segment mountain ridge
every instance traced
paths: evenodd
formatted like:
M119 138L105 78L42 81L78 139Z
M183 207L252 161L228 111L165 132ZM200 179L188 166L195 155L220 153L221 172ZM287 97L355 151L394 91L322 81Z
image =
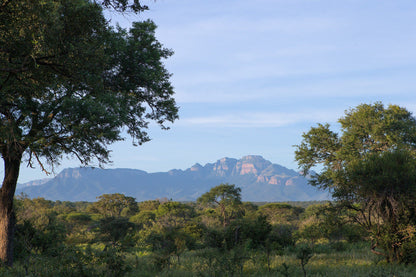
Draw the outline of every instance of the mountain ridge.
M141 201L166 197L170 199L181 201L193 201L213 187L222 183L230 183L242 188L242 197L244 201L297 201L320 200L328 199L327 194L309 185L306 178L295 171L269 161L258 155L248 155L239 159L224 157L213 163L202 165L198 163L184 170L174 169L164 172L148 173L142 170L125 168L111 169L89 168L91 167L67 168L63 170L53 178L42 182L32 181L19 186L18 193L24 193L31 197L43 197L50 200L75 201L95 201L97 196L107 193L121 193L135 197L137 201Z

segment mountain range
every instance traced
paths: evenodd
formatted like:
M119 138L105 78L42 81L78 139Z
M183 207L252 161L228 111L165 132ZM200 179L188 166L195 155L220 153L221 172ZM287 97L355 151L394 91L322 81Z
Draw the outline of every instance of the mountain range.
M144 171L135 169L105 169L86 167L65 169L53 178L32 181L24 184L19 184L17 193L23 193L32 198L41 197L52 200L71 201L96 201L96 197L106 193L120 193L134 197L138 201L165 198L181 201L193 201L213 187L223 183L234 184L242 189L242 200L247 201L303 201L328 199L327 193L318 190L308 184L308 180L298 172L270 162L258 155L248 155L240 159L228 158L223 158L213 163L209 163L203 166L198 163L185 170L174 169L167 172L148 173Z

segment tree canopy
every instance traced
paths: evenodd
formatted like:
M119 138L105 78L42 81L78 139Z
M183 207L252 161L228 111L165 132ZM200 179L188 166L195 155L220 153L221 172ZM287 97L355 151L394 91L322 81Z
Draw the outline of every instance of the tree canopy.
M337 189L337 178L342 176L337 174L349 164L355 161L363 159L367 154L374 153L381 153L385 151L393 151L399 149L404 149L412 151L416 149L416 120L409 111L396 105L390 105L386 108L382 103L378 102L374 104L362 104L345 112L345 117L340 118L339 122L341 126L340 133L332 131L329 124L320 124L316 127L312 127L308 132L302 135L303 139L300 145L296 145L295 158L304 174L307 175L315 167L321 167L322 171L318 174L312 174L312 184L322 188L333 191Z
M173 51L164 48L155 38L155 24L150 21L134 23L130 31L110 28L102 13L101 7L83 0L73 1L14 1L2 9L1 15L5 24L1 24L0 35L1 44L0 55L0 125L0 149L3 156L25 150L28 155L28 163L44 158L51 164L57 163L62 153L75 155L84 164L95 158L101 163L109 161L107 144L124 139L121 135L123 128L140 144L149 140L146 130L151 119L163 126L164 121L174 121L177 117L177 108L172 97L173 89L169 80L170 75L162 64L162 59L169 57Z
M119 217L123 214L124 215L130 215L135 214L138 210L138 205L136 201L133 197L125 196L124 194L117 193L113 194L104 194L96 198L99 200L94 203L91 208L94 211L96 211L109 217Z
M390 105L386 108L380 102L371 105L363 104L346 112L346 116L338 120L341 125L341 134L331 131L328 124L320 124L304 134L301 144L296 146L296 158L305 175L309 173L311 169L317 166L323 167L321 173L311 173L311 184L330 191L335 200L344 206L357 211L355 219L369 231L373 239L372 249L375 253L384 255L388 261L400 261L406 259L403 246L416 236L414 232L408 233L409 227L416 225L416 173L415 169L416 161L416 120L408 110L395 105ZM383 253L376 249L381 248Z
M232 214L232 209L235 209L237 205L241 204L241 188L237 187L233 184L232 185L228 184L221 184L217 186L210 189L212 190L205 193L197 199L197 202L203 205L207 205L219 208L222 218L224 227L230 223L230 214Z
M57 165L64 154L75 156L82 164L97 163L101 166L110 160L108 145L114 142L123 140L126 133L132 137L135 144L141 144L151 139L146 131L151 121L156 122L164 129L168 128L165 122L172 122L178 118L178 109L173 97L174 91L169 79L171 75L164 67L162 60L172 55L172 51L163 47L155 37L156 25L151 21L135 22L129 30L111 27L103 15L102 5L109 6L121 11L131 10L137 12L146 9L136 0L132 3L122 0L107 1L69 0L55 0L35 1L13 0L0 3L0 154L4 161L5 177L0 192L0 230L2 225L11 226L12 203L21 162L25 160L30 167L39 164L42 170L49 171L48 166ZM10 226L8 236L0 232L0 241L6 241L12 230ZM5 255L0 252L0 259L6 261Z

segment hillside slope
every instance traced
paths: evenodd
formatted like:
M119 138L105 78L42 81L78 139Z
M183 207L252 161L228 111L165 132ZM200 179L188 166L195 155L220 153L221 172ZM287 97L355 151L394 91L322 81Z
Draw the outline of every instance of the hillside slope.
M170 199L181 201L191 201L196 199L211 188L222 183L234 184L242 188L242 198L246 201L300 201L329 199L327 194L317 190L309 185L306 179L297 172L276 164L271 163L260 156L250 155L239 159L223 158L215 162L204 165L196 164L185 170L171 170L167 172L149 173L141 170L129 169L66 168L54 178L40 183L30 182L38 185L23 184L18 193L22 192L31 197L42 197L53 200L72 201L95 201L97 196L107 193L121 193L135 197L139 201L166 197Z

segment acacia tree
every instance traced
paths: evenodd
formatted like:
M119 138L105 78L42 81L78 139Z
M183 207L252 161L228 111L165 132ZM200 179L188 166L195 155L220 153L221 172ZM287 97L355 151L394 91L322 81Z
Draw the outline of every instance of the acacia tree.
M172 51L163 47L155 38L155 24L150 21L134 23L130 31L112 28L104 17L101 4L110 5L121 10L140 11L137 0L132 4L125 0L105 1L98 3L86 0L53 0L37 1L13 0L0 3L0 153L4 163L4 178L0 192L0 260L7 264L12 265L12 239L14 222L13 209L13 200L21 162L25 161L31 167L37 162L45 172L57 164L64 154L75 156L82 164L97 163L101 166L109 161L108 144L125 139L122 134L126 133L132 137L135 144L141 144L149 140L146 130L150 121L154 121L165 129L165 123L177 119L178 110L173 97L174 92L169 79L170 75L164 67L162 60L170 56Z
M224 228L230 223L230 211L227 211L227 208L232 208L241 203L241 188L235 187L235 185L221 184L215 187L214 187L209 191L205 193L197 199L197 202L205 205L209 205L214 206L219 208L222 218Z
M373 253L384 255L388 261L401 261L402 253L397 246L406 242L405 238L410 239L416 233L407 231L413 230L416 225L415 209L416 187L415 157L416 143L416 120L408 110L392 104L386 108L379 102L371 105L363 104L346 112L346 116L338 120L341 125L341 134L331 131L328 124L324 125L320 124L304 134L301 144L296 146L295 157L304 174L308 174L313 167L322 166L322 171L311 175L311 184L329 191L338 203L357 212L355 219L371 233L373 239L372 248ZM382 251L378 251L375 247L381 247Z

